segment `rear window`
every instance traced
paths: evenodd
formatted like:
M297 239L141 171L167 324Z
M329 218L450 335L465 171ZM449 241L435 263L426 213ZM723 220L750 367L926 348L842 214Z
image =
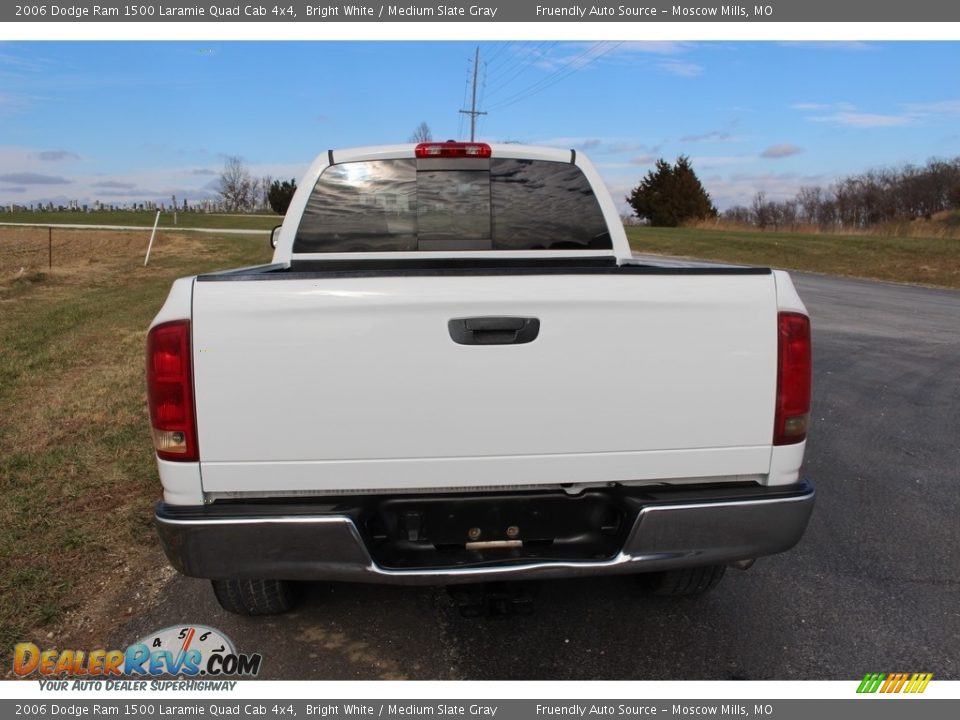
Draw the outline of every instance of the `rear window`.
M521 250L610 249L612 245L597 199L581 170L571 163L515 159L411 159L377 160L333 165L323 172L312 191L294 241L293 253L374 252L452 250Z

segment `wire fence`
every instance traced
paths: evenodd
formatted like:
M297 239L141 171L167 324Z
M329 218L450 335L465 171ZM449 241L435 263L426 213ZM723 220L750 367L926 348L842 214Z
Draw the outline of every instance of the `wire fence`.
M0 227L0 275L7 276L63 268L74 268L102 260L123 257L143 259L150 236L150 228L131 231L86 230L41 226L31 227Z

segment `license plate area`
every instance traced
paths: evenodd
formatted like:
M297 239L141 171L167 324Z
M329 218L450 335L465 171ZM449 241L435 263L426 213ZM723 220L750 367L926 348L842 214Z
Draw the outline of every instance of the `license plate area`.
M569 561L606 560L618 555L637 511L614 492L595 491L573 496L560 492L469 495L449 495L437 497L411 496L387 499L367 508L359 524L372 557L380 567L392 569L463 567L517 564L537 560Z

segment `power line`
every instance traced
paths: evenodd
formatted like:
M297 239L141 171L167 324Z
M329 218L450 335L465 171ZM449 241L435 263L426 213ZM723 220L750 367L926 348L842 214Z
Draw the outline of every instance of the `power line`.
M522 90L501 101L496 107L504 106L513 102L518 98L525 96L532 91L538 91L552 84L555 79L559 79L589 64L592 60L579 65L580 61L603 46L605 43L595 43L579 54L569 59L546 76L541 78Z
M516 52L512 51L508 56L503 58L496 69L496 71L491 73L490 80L495 81L512 70L516 68L517 62L530 55L534 49L532 44L522 45L522 50Z
M489 82L492 86L505 77L503 81L491 91L490 97L494 97L506 87L536 64L557 42L543 41L537 45L528 47L526 52L516 59L515 63L506 66L506 69L498 74L489 77Z
M576 72L587 67L600 58L623 44L622 40L604 48L604 43L595 44L579 55L570 60L552 73L511 96L492 106L491 110L504 108L530 97L552 86ZM592 53L596 53L583 62L579 62ZM598 48L602 48L600 52L595 52Z
M509 41L504 41L488 56L487 63L488 68L494 66L505 51L511 44Z

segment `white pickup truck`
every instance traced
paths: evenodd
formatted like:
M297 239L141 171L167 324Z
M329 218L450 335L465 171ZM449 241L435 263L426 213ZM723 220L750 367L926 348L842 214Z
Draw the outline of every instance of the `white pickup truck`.
M616 207L593 166L580 152L528 146L449 142L330 151L317 158L302 180L279 232L272 264L179 279L150 327L147 350L148 397L163 496L154 515L171 564L187 575L211 579L222 607L243 614L273 614L293 607L298 580L444 584L640 572L648 588L663 594L692 594L711 588L729 564L745 568L757 557L789 550L803 534L813 505L814 488L800 476L809 413L811 368L809 319L787 273L767 269L642 261L632 256Z

